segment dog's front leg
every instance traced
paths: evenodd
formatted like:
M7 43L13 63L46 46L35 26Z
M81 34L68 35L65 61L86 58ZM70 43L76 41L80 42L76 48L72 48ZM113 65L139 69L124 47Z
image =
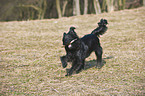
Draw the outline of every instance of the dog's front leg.
M76 73L79 73L83 68L84 70L84 67L85 63L84 65L85 60L80 60L79 65L76 70Z
M72 62L72 66L69 71L65 76L69 76L73 74L74 70L76 70L76 69L78 65L77 66L77 61L76 60Z
M67 65L67 57L65 56L61 56L63 57L60 57L61 62L64 69Z

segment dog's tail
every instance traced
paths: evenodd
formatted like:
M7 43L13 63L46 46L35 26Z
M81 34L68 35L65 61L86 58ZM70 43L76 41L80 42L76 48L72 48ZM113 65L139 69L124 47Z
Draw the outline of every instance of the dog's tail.
M98 38L101 34L102 35L107 31L108 27L106 26L108 23L106 19L101 19L99 23L98 22L98 27L91 32L91 34L95 34Z

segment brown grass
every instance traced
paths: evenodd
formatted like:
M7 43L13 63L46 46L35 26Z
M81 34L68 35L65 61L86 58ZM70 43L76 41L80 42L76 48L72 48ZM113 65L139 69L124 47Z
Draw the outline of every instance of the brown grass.
M71 17L68 18L66 17L59 19L42 20L26 21L0 22L0 96L11 95L40 95L44 96L53 95L82 96L86 95L90 96L103 95L145 95L145 66L144 68L145 60L145 6L140 8L131 10L127 10L109 13L105 13L98 15L90 15ZM66 70L61 67L61 63L59 57L65 54L65 50L62 46L62 42L61 41L63 32L67 32L70 26L75 26L78 34L81 37L86 34L89 34L97 26L97 22L102 18L106 18L109 22L109 28L107 32L100 38L104 53L103 52L104 64L103 68L99 70L92 66L96 64L94 52L86 61L86 69L79 73L69 77L65 77Z

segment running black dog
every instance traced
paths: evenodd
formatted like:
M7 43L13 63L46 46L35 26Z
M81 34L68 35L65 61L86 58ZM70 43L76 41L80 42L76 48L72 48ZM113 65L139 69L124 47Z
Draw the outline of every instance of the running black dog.
M75 70L77 74L78 73L83 69L84 69L85 58L87 58L94 50L97 57L97 63L96 67L101 68L102 66L102 48L100 44L98 36L103 34L107 31L107 27L106 25L108 24L107 20L103 19L102 18L98 24L98 27L91 32L92 33L84 36L85 37L79 38L77 35L75 31L74 32L75 27L70 27L70 29L68 33L64 33L63 35L63 39L62 39L64 47L65 45L66 55L61 57L60 57L62 64L62 65L64 69L67 65L67 62L72 62L72 66L68 73L67 72L66 76L72 75L72 74Z

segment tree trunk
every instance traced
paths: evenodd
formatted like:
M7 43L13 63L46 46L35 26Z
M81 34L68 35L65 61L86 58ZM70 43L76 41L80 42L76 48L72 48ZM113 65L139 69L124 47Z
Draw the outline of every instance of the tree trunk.
M79 0L74 0L73 5L73 15L80 15L80 7Z
M114 0L106 0L107 2L107 11L110 12L114 11L114 7L113 4Z
M46 11L47 5L47 1L45 0L42 1L42 7L41 5L42 11L40 19L44 19L44 18Z
M43 19L45 15L47 6L47 1L45 0L41 0L41 2L39 2L39 6L31 5L19 5L19 7L33 8L34 9L38 12L38 19ZM29 11L31 12L30 14L28 9L28 13L29 17L28 15L29 19L33 19L34 12Z
M58 14L59 19L61 17L62 17L60 5L60 0L56 0L56 6Z
M20 7L24 7L29 8L30 7L36 10L37 12L38 10L38 19L42 18L41 17L42 9L36 6L32 5L20 5Z
M118 0L118 10L122 10L122 0Z
M101 12L101 10L100 5L98 0L93 0L94 2L93 1L94 5L94 6L96 14L100 14Z
M62 16L64 16L65 12L66 6L68 2L69 1L65 0L63 3L63 7Z
M143 6L145 6L145 0L141 1L143 2Z
M122 0L123 8L124 10L125 8L126 0Z
M102 3L102 12L106 11L106 0L103 0Z
M84 0L84 14L87 14L88 8L88 0Z
M77 15L76 14L76 9L75 4L75 0L73 0L73 16Z

